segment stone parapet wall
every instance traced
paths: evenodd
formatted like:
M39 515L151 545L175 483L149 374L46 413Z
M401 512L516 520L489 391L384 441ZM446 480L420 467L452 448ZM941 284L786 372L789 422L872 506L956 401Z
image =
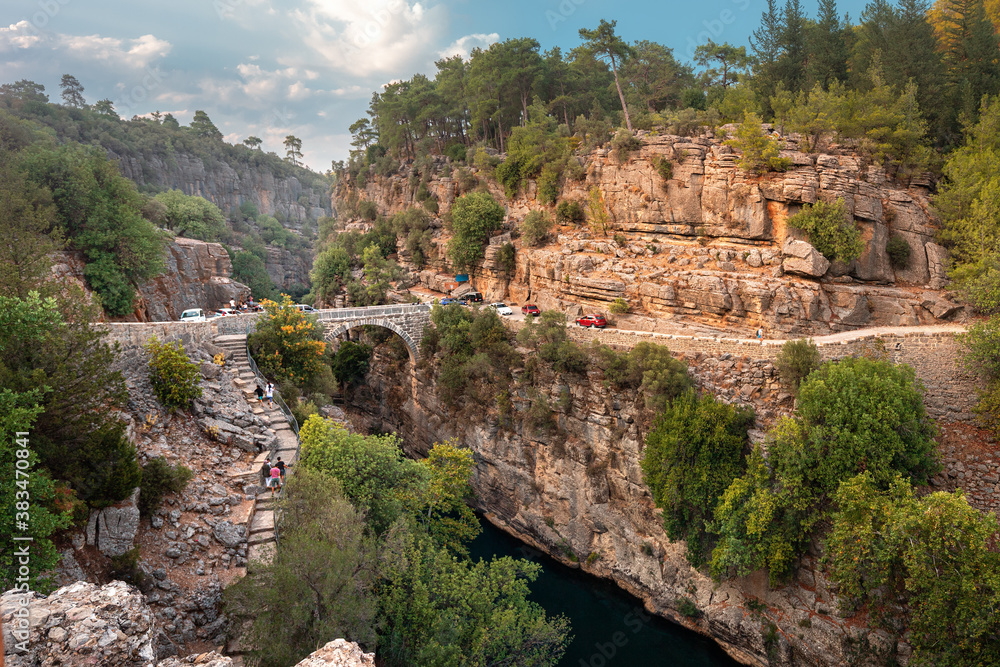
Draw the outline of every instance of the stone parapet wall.
M959 365L960 346L955 331L941 332L916 331L911 333L885 333L880 335L864 332L845 340L815 340L824 360L831 360L862 354L883 354L894 363L911 365L926 388L926 406L932 418L968 422L973 419L972 408L976 404L980 380ZM640 342L645 341L667 346L674 354L689 357L699 354L714 358L732 357L752 362L764 361L774 363L785 340L766 340L762 343L752 340L725 337L689 336L614 329L594 330L570 325L566 328L571 338L582 343L597 341L618 349L630 349ZM507 323L516 330L524 326L521 322L512 320Z

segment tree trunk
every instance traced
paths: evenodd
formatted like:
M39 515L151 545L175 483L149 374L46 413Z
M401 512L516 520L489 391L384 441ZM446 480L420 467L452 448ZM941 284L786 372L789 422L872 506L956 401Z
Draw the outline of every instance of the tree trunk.
M633 131L627 106L620 84L615 61L613 56L611 56L611 63L617 90L620 98L625 117L627 128L629 132Z

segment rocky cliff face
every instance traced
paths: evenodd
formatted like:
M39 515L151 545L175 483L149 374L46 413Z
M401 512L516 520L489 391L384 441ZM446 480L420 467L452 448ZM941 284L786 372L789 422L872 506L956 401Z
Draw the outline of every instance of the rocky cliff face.
M208 164L200 157L175 152L168 156L144 155L141 160L134 155L120 155L109 149L108 156L118 162L122 174L140 186L150 186L161 189L178 189L189 195L199 196L213 202L227 215L235 213L243 202L252 202L261 213L269 215L279 214L285 217L290 227L301 229L303 223L332 213L332 208L327 193L303 185L297 178L276 176L267 167L257 168L246 165L234 167L222 161L213 161Z
M516 270L511 278L504 277L494 259L500 243L492 245L472 281L490 297L536 302L544 308L605 310L617 298L625 298L634 309L664 320L679 317L691 322L801 334L819 334L868 326L924 324L957 318L963 309L950 302L943 306L939 291L946 286L946 250L934 242L938 222L930 209L927 183L899 184L888 179L884 170L850 154L813 154L799 151L797 136L784 137L784 154L793 161L788 172L754 176L737 169L735 152L710 135L694 138L639 133L643 146L623 163L603 149L584 157L585 179L564 183L559 199L585 203L594 188L600 191L609 222L606 234L598 234L584 225L556 228L549 245L529 249L517 240ZM849 264L826 261L787 220L809 202L844 200L865 239L865 253ZM416 204L415 191L404 173L387 178L371 177L360 197L375 202L383 213L389 214ZM554 210L537 202L535 185L530 182L516 198L506 201L509 230L532 209ZM458 193L458 183L450 177L432 179L429 187L445 213ZM886 253L886 242L896 235L910 246L910 259L904 267L893 268ZM451 270L441 258L418 276L425 285L440 288L438 275ZM671 177L665 180L655 167L663 159L671 164ZM447 233L438 231L435 239L443 259ZM495 183L490 186L498 200L505 201Z
M513 425L503 426L493 410L470 408L457 415L438 400L434 384L422 373L377 357L365 386L353 392L350 414L358 430L398 433L411 456L424 456L433 444L455 436L475 453L474 485L480 510L497 526L566 564L611 580L645 601L649 610L716 639L736 659L754 665L843 665L859 655L872 660L909 655L910 647L898 637L867 628L862 620L840 616L836 598L813 553L804 558L794 580L780 589L769 588L766 573L716 583L687 563L684 544L670 541L664 532L661 510L657 509L643 480L640 464L651 417L638 396L607 390L598 371L581 380L549 373L538 386L554 408L558 428L550 433L532 431L521 419L531 402L525 388L513 392ZM772 363L723 355L686 354L699 386L723 387L746 398L768 422L791 410L791 398L780 389ZM683 613L686 598L695 604L701 615L695 619ZM560 400L569 391L570 403Z
M204 667L234 667L234 660L213 651L179 658L173 657L157 662L156 658L162 638L152 612L139 591L119 580L102 586L80 582L61 588L45 598L32 594L21 596L9 591L0 600L0 615L3 621L4 654L8 667L33 667L37 665L100 665L104 667L181 667L185 665L200 665ZM337 638L303 660L295 667L373 667L375 655L364 653L356 643Z
M231 300L239 301L250 294L249 287L231 279L232 266L228 253L221 244L177 237L166 247L166 268L162 274L139 286L135 313L123 319L130 321L175 321L184 310L191 308L214 310L228 305ZM83 273L84 263L77 253L63 252L54 261L53 272L57 278L68 279L84 287Z

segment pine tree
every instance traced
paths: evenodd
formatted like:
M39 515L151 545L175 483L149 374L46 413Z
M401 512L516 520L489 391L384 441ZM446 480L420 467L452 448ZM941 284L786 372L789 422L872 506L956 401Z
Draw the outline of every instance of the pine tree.
M60 86L62 89L62 98L67 105L76 108L82 108L87 105L83 96L84 88L76 78L69 74L62 75Z
M782 19L774 0L767 0L768 10L762 13L760 27L752 33L750 40L751 47L756 64L753 69L752 85L759 98L765 101L763 106L769 106L769 101L775 94L779 86L779 79L777 69L777 63L781 54L782 32ZM770 113L770 108L765 108L765 113Z
M974 117L983 96L996 94L1000 88L1000 45L992 24L986 17L982 0L948 0L945 5L944 42L946 53L945 59L955 93L954 104L962 109L967 118Z
M616 21L608 22L602 19L598 28L593 30L581 28L579 32L580 37L585 40L585 46L596 56L602 59L607 58L611 66L626 122L629 132L633 130L628 109L619 79L618 68L621 63L631 55L632 49L619 37L615 33Z
M807 69L809 82L820 83L825 90L834 81L845 81L847 76L847 65L848 53L845 35L845 27L838 16L836 0L819 0L819 11L817 19L808 34L809 58Z
M780 80L788 90L795 91L801 90L805 81L806 50L805 37L805 19L800 0L787 0L782 15L780 38L781 54L777 62L777 74Z

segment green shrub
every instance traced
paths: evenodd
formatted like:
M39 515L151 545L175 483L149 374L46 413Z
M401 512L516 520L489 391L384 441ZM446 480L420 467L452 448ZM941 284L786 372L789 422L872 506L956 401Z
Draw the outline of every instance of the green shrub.
M361 218L371 221L375 221L378 215L378 211L377 206L373 201L363 200L358 205L358 213Z
M532 210L527 215L521 225L523 242L529 247L542 245L546 240L551 229L552 225L552 221L544 212L536 210Z
M512 278L514 274L516 266L516 250L513 244L508 242L503 244L497 254L496 261L498 267L505 278Z
M531 397L531 403L525 415L525 422L532 431L541 433L554 431L556 428L556 423L552 414L552 409L546 397L533 391Z
M473 172L463 166L456 171L456 177L460 192L464 194L473 190L479 185L479 180Z
M613 302L610 307L610 311L615 314L620 315L627 314L630 310L630 305L624 298L618 297Z
M109 576L113 579L123 581L140 589L144 587L146 576L139 565L140 559L140 548L137 546L121 554L110 558Z
M703 613L697 608L696 604L690 597L683 597L678 599L677 606L677 611L687 618L695 619L699 618Z
M642 142L629 131L624 129L620 129L611 140L611 146L619 163L626 163L632 153L642 147Z
M179 408L186 409L194 399L202 397L200 385L201 376L198 364L192 362L186 354L180 341L163 344L154 335L147 343L145 347L150 356L149 366L150 372L150 381L157 397L163 405L172 411Z
M859 257L864 250L864 243L861 238L861 233L847 212L843 199L839 198L835 203L818 202L812 205L806 204L800 212L790 217L787 221L788 226L801 230L807 235L811 244L825 257L831 261L838 259L849 262Z
M560 190L559 184L560 178L560 170L558 165L551 163L547 163L542 169L537 181L537 194L538 198L543 204L550 205L555 204L558 198Z
M467 148L464 144L456 143L447 147L445 151L445 155L452 160L458 162L465 162L467 155Z
M425 182L421 182L416 190L415 197L418 202L424 202L432 196L430 191Z
M939 469L934 438L936 430L923 405L924 390L911 367L860 358L849 358L825 364L800 385L796 418L782 420L769 435L767 461L758 446L748 461L747 473L730 484L717 507L715 525L720 538L712 556L712 569L716 576L733 571L742 575L766 566L774 583L788 576L817 526L828 518L831 499L842 482L866 471L879 489L887 489L900 473L921 485Z
M194 474L190 469L180 464L173 466L167 463L165 459L158 457L150 460L142 469L142 473L138 506L143 516L150 516L161 506L165 494L182 492Z
M787 169L791 163L790 159L780 157L780 148L778 142L765 134L761 126L761 120L755 113L745 113L742 123L737 128L735 138L724 141L726 145L736 148L741 153L737 163L740 169L753 173L760 174L770 170L783 171Z
M888 241L886 245L886 252L890 260L892 267L898 270L903 269L908 265L911 252L911 247L909 243L899 235L893 235Z
M556 221L560 224L578 224L584 222L585 218L584 208L579 202L574 200L570 201L564 200L557 205L556 210Z
M432 197L424 200L423 205L424 209L430 213L436 215L439 211L439 204L437 198Z
M623 248L628 245L628 238L622 233L615 233L613 237L614 240L617 245Z
M505 215L504 208L498 204L489 192L472 192L456 199L451 209L452 228L453 236L448 246L448 254L455 271L472 269L483 256L483 247L492 232L500 228Z
M665 182L670 180L673 176L673 163L665 158L660 157L654 162L654 166L657 172Z
M643 341L639 343L627 353L619 353L605 346L597 349L600 364L607 381L619 389L638 389L643 396L647 407L659 411L663 411L674 397L692 388L693 384L687 373L687 365L672 357L667 347Z
M822 362L821 356L817 346L810 339L788 340L782 346L775 363L780 378L793 394L797 394L800 385L810 373L819 368Z
M674 399L658 417L646 440L646 447L642 463L645 482L650 489L657 507L662 508L666 532L671 540L687 540L687 559L695 566L700 566L711 549L707 525L712 520L716 506L722 494L744 471L748 429L753 425L755 417L752 409L719 403L709 394L700 396L688 390Z

